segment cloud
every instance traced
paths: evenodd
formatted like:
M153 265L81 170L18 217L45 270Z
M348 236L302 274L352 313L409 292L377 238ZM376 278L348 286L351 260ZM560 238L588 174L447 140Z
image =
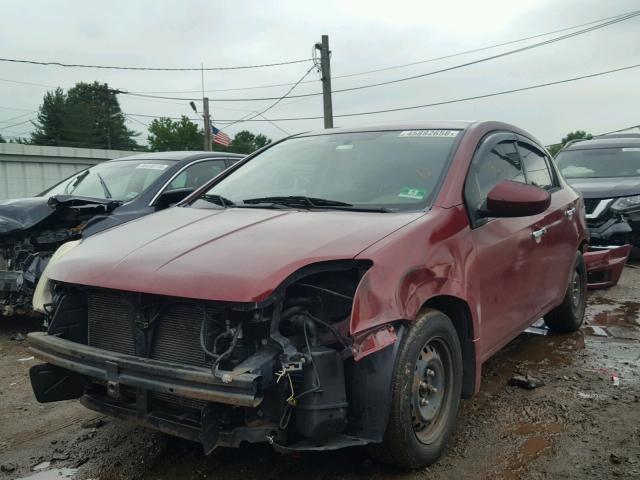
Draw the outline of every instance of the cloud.
M508 0L440 2L426 1L384 2L376 0L328 1L321 4L304 1L115 1L104 3L71 0L4 4L0 43L5 57L96 64L187 67L253 64L310 57L313 45L323 33L330 35L334 76L416 61L541 33L633 10L638 2L625 0L613 3L587 0L513 2ZM640 17L552 45L459 70L387 86L333 95L335 114L413 105L483 94L582 75L636 63L640 47L636 40ZM633 71L510 95L426 109L336 120L337 126L426 119L494 119L510 122L527 129L546 143L554 143L571 130L582 129L596 133L637 124L638 71ZM69 88L78 81L101 81L129 91L179 91L171 96L200 98L201 72L138 72L55 68L2 63L0 78ZM212 99L280 96L287 90L285 86L243 91L214 91L248 86L296 82L308 68L305 63L280 67L222 72L205 72L204 85ZM3 130L1 121L25 111L36 110L47 88L0 82L0 133L6 136L21 132ZM413 75L502 51L498 49L415 66L333 81L336 89ZM124 112L161 116L193 115L187 101L155 100L121 96ZM275 118L322 115L321 97L285 100L266 115ZM212 102L213 118L237 119L272 102ZM278 138L284 134L267 122L231 126L230 134L244 128ZM322 128L322 120L280 123L289 132ZM308 77L315 82L302 84L293 94L321 91L318 74L314 72ZM145 128L134 121L130 126L139 131ZM136 117L147 124L151 119Z

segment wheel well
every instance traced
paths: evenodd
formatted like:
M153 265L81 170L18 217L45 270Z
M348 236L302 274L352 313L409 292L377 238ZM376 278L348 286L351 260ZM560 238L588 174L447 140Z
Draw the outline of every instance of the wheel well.
M471 397L475 391L476 363L475 346L473 342L473 323L470 308L466 302L456 297L448 296L438 296L430 299L422 306L436 309L447 315L453 323L459 338L462 350L463 370L462 397L467 398Z

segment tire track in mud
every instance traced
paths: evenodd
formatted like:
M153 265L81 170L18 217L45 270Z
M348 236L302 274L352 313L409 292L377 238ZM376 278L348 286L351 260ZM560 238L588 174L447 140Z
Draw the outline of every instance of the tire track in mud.
M106 416L99 416L88 418L87 419L86 412L80 412L80 413L71 417L72 418L66 417L62 423L58 425L49 425L37 428L31 431L26 431L18 433L8 440L4 445L0 446L0 453L11 448L17 447L63 430L89 421L96 421L100 419L106 419Z

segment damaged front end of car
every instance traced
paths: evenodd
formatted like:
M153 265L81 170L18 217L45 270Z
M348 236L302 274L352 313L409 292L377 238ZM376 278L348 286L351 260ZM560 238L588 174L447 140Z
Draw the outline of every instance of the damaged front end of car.
M616 199L608 199L590 198L585 200L586 214L585 216L590 237L588 250L584 254L585 263L588 277L588 289L594 289L608 288L617 284L632 250L633 230L628 218L625 214L615 207Z
M0 205L0 315L28 314L32 312L32 298L40 278L55 251L64 243L81 238L83 230L90 219L99 214L107 213L117 206L118 202L63 195L48 198L40 197L9 201Z
M239 303L189 299L55 283L54 304L47 332L29 334L32 354L48 363L32 367L30 374L35 395L41 403L81 397L82 403L89 408L202 443L206 454L218 446L238 447L243 443L270 442L277 451L327 450L382 441L390 405L388 395L397 339L402 332L402 326L387 324L353 338L349 328L353 299L361 279L372 262L351 260L313 264L288 277L263 303Z

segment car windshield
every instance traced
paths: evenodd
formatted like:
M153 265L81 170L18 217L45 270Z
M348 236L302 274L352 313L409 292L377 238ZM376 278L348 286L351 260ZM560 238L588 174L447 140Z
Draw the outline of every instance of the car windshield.
M569 178L627 177L640 176L640 147L618 147L616 148L607 148L572 150L560 152L556 158L556 162L564 177Z
M125 161L111 161L96 165L69 178L41 194L41 196L70 195L104 199L111 199L121 201L128 201L137 197L151 185L167 168L175 162L168 160L146 160L134 161L129 160Z
M213 203L227 207L244 207L248 205L267 208L279 205L326 209L398 211L421 209L429 205L435 195L438 182L443 173L459 130L425 130L417 130L341 133L291 138L270 148L253 158L216 184L194 202L192 206L205 208Z

